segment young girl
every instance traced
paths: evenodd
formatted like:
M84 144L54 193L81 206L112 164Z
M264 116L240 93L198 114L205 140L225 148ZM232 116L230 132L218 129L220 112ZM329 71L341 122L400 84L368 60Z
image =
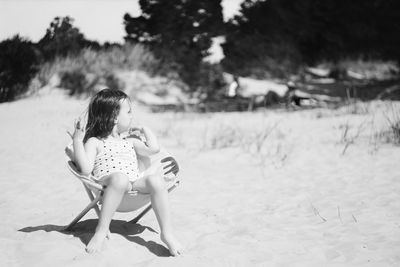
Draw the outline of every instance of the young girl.
M172 255L177 257L181 252L181 246L174 236L171 224L168 197L168 193L164 184L162 166L150 168L140 178L138 168L136 154L147 156L159 153L159 147L156 137L148 127L135 128L143 133L146 139L146 144L135 138L124 139L120 135L131 128L132 112L130 100L124 92L118 90L104 89L96 94L90 102L88 110L88 120L85 131L81 129L80 122L76 122L74 134L72 135L74 152L74 159L83 174L93 174L102 184L106 185L98 224L94 235L86 247L87 252L92 253L100 250L103 242L108 232L111 220L124 195L127 191L134 190L151 194L151 203L161 230L160 238L167 246Z

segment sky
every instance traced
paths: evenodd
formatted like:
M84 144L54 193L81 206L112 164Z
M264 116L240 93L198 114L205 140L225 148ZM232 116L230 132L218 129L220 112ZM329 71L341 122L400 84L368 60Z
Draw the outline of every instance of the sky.
M140 8L137 0L0 0L0 41L11 37L18 34L29 39L34 42L39 41L44 35L51 21L57 16L63 17L68 15L74 19L73 25L81 30L87 39L94 40L101 42L122 42L125 31L123 25L123 14L128 13L132 16L136 16L140 15ZM243 0L222 0L223 11L224 19L226 20L238 12L239 6Z

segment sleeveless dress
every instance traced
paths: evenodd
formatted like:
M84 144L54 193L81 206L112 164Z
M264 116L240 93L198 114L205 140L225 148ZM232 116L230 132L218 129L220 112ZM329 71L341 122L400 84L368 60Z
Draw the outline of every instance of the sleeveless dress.
M103 151L96 155L94 164L93 175L99 180L104 177L117 172L125 174L129 177L129 181L133 182L139 179L139 175L138 164L136 153L133 146L130 142L122 138L121 140L108 138L109 139L102 140L103 144Z

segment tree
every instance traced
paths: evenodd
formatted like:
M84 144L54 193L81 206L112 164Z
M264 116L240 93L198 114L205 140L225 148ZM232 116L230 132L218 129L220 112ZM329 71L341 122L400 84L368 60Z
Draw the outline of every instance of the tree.
M30 81L36 73L39 60L38 58L39 53L31 42L17 35L12 38L4 40L0 44L0 102L12 101L27 90Z
M296 44L294 33L298 31L306 22L300 18L305 17L305 10L301 8L304 4L303 1L280 0L257 1L251 0L245 0L241 5L240 14L235 16L227 24L226 42L222 45L225 56L222 62L224 68L230 72L246 76L255 76L264 77L271 74L274 76L285 76L288 70L295 71L297 63L303 60L302 56Z
M312 64L322 60L337 61L343 58L356 58L395 59L400 61L400 37L398 33L400 29L400 2L393 0L382 1L376 0L355 0L351 1L341 0L269 0L265 1L245 0L241 6L240 13L228 22L225 46L223 46L225 57L222 63L226 69L241 74L253 74L258 70L276 72L282 76L294 70L301 64Z
M97 42L91 41L86 40L83 34L77 28L72 25L73 19L68 16L64 17L55 17L54 20L50 23L50 27L46 31L46 33L42 39L38 42L38 46L41 50L46 61L52 59L56 56L65 56L69 54L77 54L82 48L87 47L91 47L97 49L101 48Z
M139 17L132 17L126 13L124 17L124 22L127 35L125 38L128 41L143 43L151 47L156 56L180 74L181 78L192 88L198 86L200 81L200 70L203 58L208 55L208 50L212 43L211 38L221 33L223 26L223 22L221 0L139 0L142 13Z

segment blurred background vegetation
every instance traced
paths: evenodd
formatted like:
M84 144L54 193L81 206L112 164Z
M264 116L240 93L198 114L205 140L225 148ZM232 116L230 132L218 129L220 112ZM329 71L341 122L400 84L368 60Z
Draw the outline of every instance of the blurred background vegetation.
M36 44L18 35L0 42L0 102L12 101L29 92L33 92L48 84L55 74L59 77L61 87L68 89L71 95L90 95L99 85L122 89L126 85L118 78L118 71L142 71L151 76L161 76L173 81L188 95L211 97L217 94L227 85L222 73L228 72L234 75L265 79L276 79L287 80L302 73L307 66L327 65L336 72L336 79L346 69L352 68L364 74L378 65L388 68L389 79L398 79L398 68L400 61L400 2L395 0L301 0L270 0L266 1L246 0L241 4L240 13L225 23L222 14L221 0L140 0L141 15L133 18L128 11L123 18L126 34L124 43L100 43L86 39L79 29L73 25L73 17L57 17L51 22L44 36ZM205 62L214 37L224 36L225 41L222 45L224 58L220 63Z

